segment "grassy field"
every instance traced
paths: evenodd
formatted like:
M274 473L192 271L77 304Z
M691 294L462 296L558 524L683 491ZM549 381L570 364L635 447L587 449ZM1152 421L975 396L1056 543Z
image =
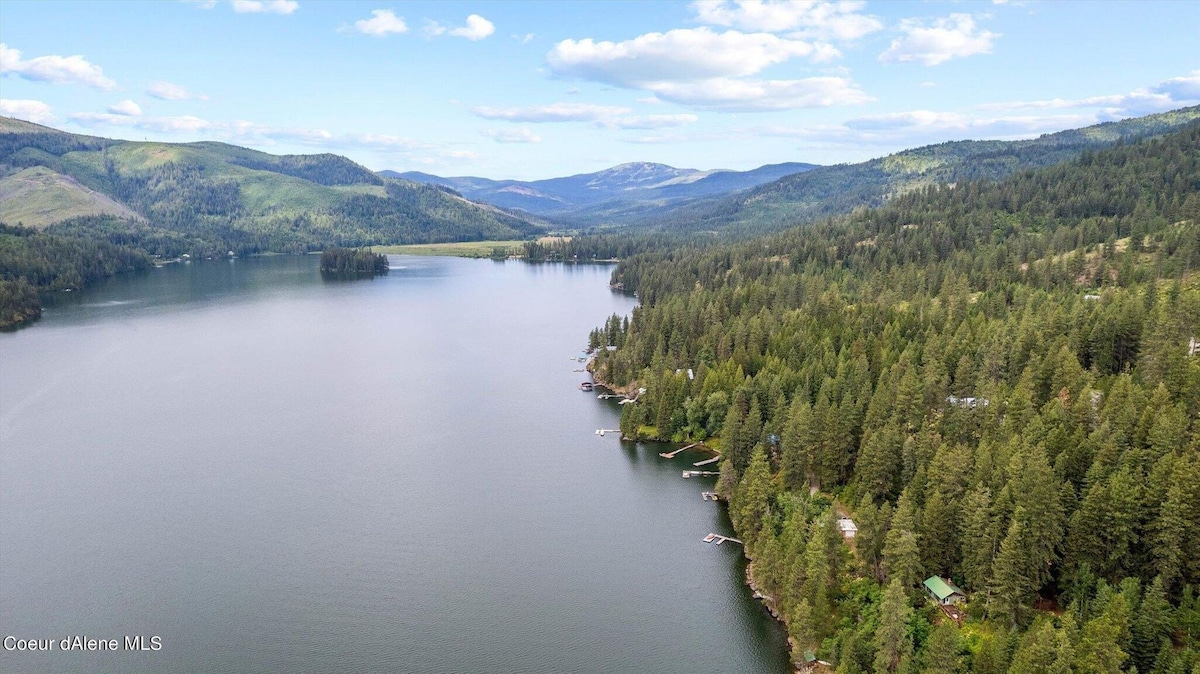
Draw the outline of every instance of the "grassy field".
M371 248L375 253L435 256L450 256L480 258L492 257L495 248L503 248L508 255L520 252L523 241L517 240L506 241L487 241L383 246L375 246Z

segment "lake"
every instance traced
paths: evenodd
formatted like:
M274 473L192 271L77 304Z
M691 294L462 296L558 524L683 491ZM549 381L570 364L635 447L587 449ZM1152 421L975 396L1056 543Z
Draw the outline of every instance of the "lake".
M707 533L733 534L723 506L700 498L714 480L679 477L701 454L661 459L662 446L627 444L594 430L617 427L620 407L576 388L588 375L573 371L590 329L633 308L634 300L607 288L611 266L391 256L389 276L348 282L322 280L314 255L175 264L143 274L119 276L82 292L56 294L39 323L0 337L0 637L117 639L160 636L161 651L0 653L0 670L31 672L145 671L168 672L788 672L784 633L744 586L741 547L702 543Z

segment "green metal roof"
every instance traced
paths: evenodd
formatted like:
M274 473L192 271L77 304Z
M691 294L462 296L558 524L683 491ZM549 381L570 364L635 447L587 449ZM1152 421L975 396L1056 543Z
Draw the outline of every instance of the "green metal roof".
M940 600L944 600L953 594L964 594L962 591L951 583L938 576L932 576L924 581L924 586Z

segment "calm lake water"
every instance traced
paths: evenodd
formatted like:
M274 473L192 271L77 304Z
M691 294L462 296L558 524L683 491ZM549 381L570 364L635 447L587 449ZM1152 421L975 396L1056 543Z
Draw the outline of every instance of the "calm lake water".
M113 279L85 292L60 294L38 324L0 337L0 637L34 638L160 636L161 651L18 654L0 649L0 671L43 672L786 672L784 635L742 583L744 564L739 546L703 544L707 532L733 534L722 507L699 497L714 482L679 477L699 454L660 459L661 446L637 446L593 431L616 427L620 408L578 390L577 356L591 328L634 304L606 287L611 267L543 265L444 258L391 257L391 275L369 281L325 282L312 256L185 264Z

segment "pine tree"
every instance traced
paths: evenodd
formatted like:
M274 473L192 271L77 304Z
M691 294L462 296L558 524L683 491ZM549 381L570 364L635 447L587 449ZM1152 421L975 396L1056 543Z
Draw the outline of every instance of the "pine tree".
M880 609L880 622L875 634L876 657L874 661L876 673L884 674L899 671L901 662L912 654L913 646L908 630L913 613L912 609L908 602L906 588L899 579L894 578L889 583L885 591Z
M1038 620L1021 639L1020 645L1015 653L1008 674L1072 674L1072 667L1076 657L1067 631L1056 628L1050 620Z
M884 567L889 581L899 581L904 588L911 588L922 579L922 571L919 546L917 536L916 507L907 489L901 496L895 513L892 518L891 527L886 536L883 553Z
M960 656L961 648L961 641L957 627L949 623L941 623L933 627L926 642L922 656L923 666L921 670L922 674L954 674L962 671L962 664Z
M1019 508L1012 518L1010 526L994 562L992 576L988 586L989 596L988 612L990 616L1006 622L1014 627L1019 623L1025 612L1025 605L1032 596L1036 586L1029 570L1031 560L1023 525L1024 517Z
M739 530L744 530L748 540L756 539L768 511L771 492L770 473L764 449L760 443L754 450L747 468L735 492L734 497L730 504L735 524Z

